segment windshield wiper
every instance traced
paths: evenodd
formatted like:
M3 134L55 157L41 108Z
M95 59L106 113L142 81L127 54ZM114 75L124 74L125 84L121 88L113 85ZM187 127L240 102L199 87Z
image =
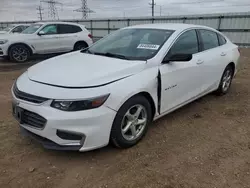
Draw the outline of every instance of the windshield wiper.
M111 52L101 53L96 52L93 54L98 55L100 55L108 57L112 57L122 59L129 60L129 58L123 55L110 53Z
M79 52L84 53L95 54L95 53L91 51L87 48L88 49L84 49Z

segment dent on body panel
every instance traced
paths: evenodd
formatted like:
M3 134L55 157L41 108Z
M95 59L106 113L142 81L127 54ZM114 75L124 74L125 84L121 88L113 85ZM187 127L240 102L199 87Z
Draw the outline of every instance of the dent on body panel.
M158 74L158 67L151 67L140 72L127 78L114 83L108 86L111 94L107 102L106 103L108 107L114 110L118 111L121 106L129 99L133 96L141 92L146 92L150 94L153 99L155 104L155 108L157 109L157 102L158 104L157 95L157 90L158 82L157 78Z

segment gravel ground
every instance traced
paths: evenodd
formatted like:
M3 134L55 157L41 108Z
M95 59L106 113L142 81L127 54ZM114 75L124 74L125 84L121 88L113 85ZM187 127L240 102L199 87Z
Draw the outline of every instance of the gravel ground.
M10 68L2 68L10 65L0 60L0 143L0 187L37 188L76 188L81 187L85 188L106 187L117 188L134 187L153 188L157 187L172 188L237 188L250 187L250 89L249 85L250 75L250 59L249 50L243 49L240 70L228 95L220 97L210 94L168 115L152 124L146 137L135 147L125 150L114 149L110 146L97 150L85 153L52 151L43 149L42 146L20 135L18 125L12 117L11 112L11 104L10 87L13 82L30 64L23 65L18 67L14 65Z

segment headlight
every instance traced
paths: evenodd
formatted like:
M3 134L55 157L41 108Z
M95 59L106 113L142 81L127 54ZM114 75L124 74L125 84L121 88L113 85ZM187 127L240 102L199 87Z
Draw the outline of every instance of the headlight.
M109 96L109 95L110 94L94 98L83 100L76 101L58 100L53 100L52 104L51 102L51 107L64 111L79 111L92 109L100 107L106 101Z
M4 44L8 42L8 40L0 40L0 44Z

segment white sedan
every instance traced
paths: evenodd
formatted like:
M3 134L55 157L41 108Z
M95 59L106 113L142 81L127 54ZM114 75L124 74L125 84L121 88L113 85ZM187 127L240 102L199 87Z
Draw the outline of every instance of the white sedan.
M12 87L13 103L13 115L19 121L22 132L42 143L44 147L50 149L86 151L106 146L110 142L119 148L128 148L138 143L145 135L151 122L207 94L215 91L219 95L227 94L233 78L237 71L238 62L240 55L238 47L229 40L226 36L214 29L204 26L180 24L150 24L128 27L116 31L84 50L70 53L44 61L30 68L17 79Z

